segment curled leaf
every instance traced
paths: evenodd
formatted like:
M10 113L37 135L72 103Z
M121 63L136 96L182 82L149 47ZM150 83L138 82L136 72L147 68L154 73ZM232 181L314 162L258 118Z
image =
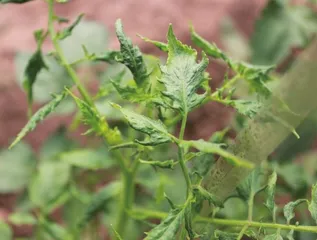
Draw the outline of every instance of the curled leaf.
M311 196L311 200L309 204L309 210L313 219L316 221L316 225L317 223L317 184L314 184L312 187Z
M221 156L226 159L226 160L232 164L237 166L249 168L253 168L254 164L237 156L222 148L223 144L219 144L207 142L203 140L194 140L192 141L182 141L181 143L186 145L189 147L193 147L197 149L202 152L216 154Z
M139 35L143 41L144 40L146 42L148 42L154 44L156 47L165 52L168 52L168 44L162 42L156 41L150 39Z
M27 93L27 96L29 108L29 113L31 113L31 108L33 101L33 86L35 82L38 75L42 69L48 69L48 68L44 61L43 56L41 49L42 44L46 35L44 34L42 30L39 30L34 33L35 38L37 42L37 49L33 55L32 55L27 64L26 68L24 72L24 76L23 87Z
M286 218L287 222L287 224L290 224L290 222L295 216L295 211L294 213L295 207L296 207L300 204L304 202L308 202L308 200L306 199L299 199L293 202L290 202L285 205L283 209L284 217Z
M55 95L53 100L52 100L47 104L38 110L31 118L28 122L19 133L16 138L11 144L9 148L9 149L13 147L15 145L21 140L25 137L25 135L31 131L33 131L39 122L44 120L47 116L48 115L53 112L56 108L66 96L68 92L64 92L58 95Z
M275 171L270 175L268 182L267 188L266 189L267 197L265 205L269 210L273 216L273 219L275 219L275 213L276 209L275 200L275 189L276 187L277 175Z
M143 59L142 54L138 47L137 46L133 46L132 41L127 37L123 31L123 28L122 23L120 19L118 19L115 24L117 37L120 43L120 49L122 57L122 63L127 66L133 75L135 81L138 86L141 86L147 80L148 76L147 68Z
M66 38L71 35L73 30L80 22L84 15L85 14L80 14L72 24L66 28L61 31L58 35L58 39L61 40L65 39Z
M166 128L163 123L159 120L154 120L142 115L138 114L126 109L124 109L120 106L116 104L111 105L120 110L127 120L130 126L134 129L141 132L146 134L149 135L149 140L145 141L142 141L136 140L139 144L146 145L152 145L152 146L172 141L172 135L169 134Z
M164 168L173 169L174 165L175 165L178 163L173 160L159 161L147 161L140 159L139 161L142 163L151 165L155 167Z

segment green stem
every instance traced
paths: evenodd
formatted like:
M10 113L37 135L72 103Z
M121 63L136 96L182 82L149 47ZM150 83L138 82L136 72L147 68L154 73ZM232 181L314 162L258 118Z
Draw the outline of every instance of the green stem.
M119 210L115 227L116 231L123 237L124 237L124 233L127 226L128 215L127 211L131 208L134 201L135 188L134 183L134 177L132 172L128 171L126 172L122 172L123 188L123 190L121 194L121 198L119 208Z
M244 226L241 230L237 238L237 240L241 240L244 235L245 231L248 229L249 225L250 224L248 224Z
M114 153L114 155L118 161L121 170L123 186L121 197L120 207L118 216L117 225L116 229L120 235L124 235L125 226L128 219L127 209L130 209L134 200L134 190L135 186L134 179L134 173L135 172L131 173L128 168L124 158L121 152L117 152L119 153ZM81 84L80 80L72 66L68 63L60 46L54 26L54 21L55 17L54 12L54 0L48 0L49 13L48 24L48 29L50 37L52 41L58 57L59 57L61 65L65 68L84 100L98 112L92 99L85 87Z
M217 225L239 227L244 227L247 225L248 227L259 228L277 229L286 230L291 230L305 232L317 233L317 226L294 225L290 225L273 223L268 223L252 221L244 220L234 220L224 219L210 218L198 216L194 219L194 222L199 223L209 223ZM132 211L134 216L138 216L139 214L140 218L138 219L149 219L153 218L158 219L163 219L167 217L168 213L165 212L155 211L148 209L138 208L134 208Z
M187 198L189 197L192 191L192 187L190 178L187 167L186 166L185 161L184 150L183 148L179 143L178 147L179 151L178 149L179 162L185 179L187 187ZM179 140L183 141L186 126L187 120L187 114L183 116L182 121L181 127L179 135Z
M248 202L248 221L252 221L253 217L253 213L254 197L254 193L252 192L251 191L250 196Z
M65 56L64 55L59 43L56 32L54 26L54 21L55 17L54 12L54 0L49 0L48 3L49 9L48 24L48 28L49 34L57 54L63 67L65 68L69 75L72 80L78 89L78 90L86 102L90 104L91 106L95 106L89 94L85 88L81 83L80 80L75 71L68 63Z
M315 226L307 226L287 225L283 224L271 223L256 222L252 221L250 222L246 220L236 220L216 219L211 219L203 217L197 217L196 222L204 222L211 223L216 225L233 226L243 226L248 225L249 227L262 228L278 229L287 230L292 230L297 231L308 232L317 233L317 227Z

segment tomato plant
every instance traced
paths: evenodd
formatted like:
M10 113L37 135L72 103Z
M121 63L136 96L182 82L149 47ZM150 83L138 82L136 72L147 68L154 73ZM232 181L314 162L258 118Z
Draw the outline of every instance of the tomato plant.
M292 132L291 138L299 139L296 128L306 115L315 105L309 105L305 108L300 107L271 87L272 82L277 81L273 65L256 65L233 59L213 43L206 40L191 25L190 30L193 45L199 49L200 61L196 49L181 42L176 36L171 25L167 26L166 42L161 42L142 37L148 44L153 44L167 55L166 62L152 55L144 55L125 33L121 19L116 20L115 29L121 50L105 50L97 53L84 45L78 58L65 56L67 42L83 19L83 14L65 28L58 31L54 26L68 21L54 13L54 4L59 1L47 0L49 13L47 29L35 31L34 36L38 46L24 66L22 85L27 94L29 120L8 149L0 153L10 170L16 161L24 169L14 169L8 176L15 184L9 185L0 181L0 188L3 193L25 188L27 182L27 189L19 202L18 210L9 217L13 224L29 224L34 226L34 238L39 239L100 239L99 234L105 226L111 239L226 239L293 239L293 234L300 232L317 233L317 227L308 224L317 221L317 188L315 176L299 178L304 184L296 184L287 172L294 166L298 171L302 166L278 164L277 158L272 161L266 161L272 151ZM65 102L76 104L71 108L75 113L72 127L76 128L82 123L87 129L83 134L96 141L84 148L66 136L66 129L61 129L43 144L39 156L35 156L27 145L21 141L24 137ZM237 115L235 124L212 134L208 140L184 139L189 114L211 101L235 109ZM251 43L257 51L254 57L256 63L275 63L282 58L292 42L288 40L278 54L269 48L277 44L271 39L266 50L257 44L266 30L265 25L281 16L286 20L294 17L283 8L281 1L271 1L267 9L277 5L270 13L275 16L268 21L268 14L263 14L262 24ZM33 114L34 89L40 75L49 73L59 77L59 91L54 92L49 101ZM111 73L100 85L96 94L89 91L76 70L80 65L85 63L107 65ZM301 197L302 193L295 194L296 199L282 206L276 202L279 175L295 193L303 186L312 186L310 197ZM209 83L212 78L207 70L210 59L216 59L226 64L227 72L220 87L212 89ZM311 216L309 220L305 214L305 224L294 222L295 210L304 206ZM55 222L51 214L61 207L63 212L63 223ZM42 49L43 44L48 38L53 42L53 50L46 54ZM238 133L237 144L232 144L228 133L231 128ZM241 97L235 92L242 82L248 97ZM300 43L307 42L312 28L305 29L305 34ZM313 13L306 9L295 16L300 19L303 15ZM0 229L9 234L10 230L3 222ZM300 91L301 96L314 94L305 90L294 89ZM287 29L286 34L299 34L292 29ZM29 1L1 1L3 2L23 3ZM99 187L106 175L108 180ZM277 154L282 159L282 149ZM36 165L35 158L40 159Z

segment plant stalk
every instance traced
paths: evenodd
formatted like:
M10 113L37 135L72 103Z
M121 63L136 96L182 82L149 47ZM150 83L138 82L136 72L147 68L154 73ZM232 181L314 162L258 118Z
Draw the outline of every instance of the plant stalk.
M216 225L237 227L238 226L244 228L246 225L250 228L260 228L288 230L292 230L296 231L305 232L317 233L317 226L294 225L281 224L275 223L269 223L252 221L244 220L233 220L227 219L211 218L199 216L194 217L194 223L208 223ZM139 208L134 208L132 211L134 216L140 216L140 218L135 218L140 220L149 219L165 219L169 213L147 209Z

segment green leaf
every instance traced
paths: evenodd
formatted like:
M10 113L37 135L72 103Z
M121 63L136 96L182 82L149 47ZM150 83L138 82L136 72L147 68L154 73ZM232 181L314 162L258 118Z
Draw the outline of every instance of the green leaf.
M67 72L58 62L54 57L50 56L42 56L44 61L47 68L45 71L41 71L37 74L36 79L32 86L33 94L33 101L41 103L45 103L51 100L51 94L54 93L60 92L64 90L65 85L69 86L73 84ZM18 83L23 86L23 83L25 79L24 70L27 66L28 62L31 57L31 54L27 52L20 52L15 55L14 61L15 67L15 75L16 73Z
M12 240L13 238L13 233L10 227L4 222L0 220L0 232L1 240Z
M287 222L287 224L290 224L290 222L295 216L295 211L294 213L295 207L296 207L300 204L304 202L308 202L308 200L306 199L299 199L293 202L290 202L285 205L283 209L284 217L286 218Z
M176 239L177 232L184 221L185 216L184 215L184 210L178 208L174 208L176 209L171 210L167 217L158 225L149 232L147 234L147 238L146 236L145 240L172 240Z
M277 175L275 171L269 176L268 183L266 190L267 197L266 202L264 205L267 207L273 216L273 220L275 217L276 208L275 201L275 189L276 187Z
M63 153L60 156L60 160L69 164L80 168L92 170L105 169L111 167L114 163L114 162L110 157L106 151L93 149L76 149L71 151Z
M193 42L198 46L203 49L204 52L208 55L212 57L217 59L221 59L225 61L230 67L231 65L232 60L229 58L228 58L226 54L217 47L215 43L211 43L206 40L195 32L195 31L192 25L190 29L191 31L191 37Z
M59 40L62 40L68 37L72 34L73 29L78 25L84 15L85 14L80 14L72 24L58 33L58 36L57 34Z
M86 125L90 126L90 129L84 134L94 133L98 136L101 136L105 138L110 145L117 144L121 142L121 134L118 129L118 128L111 129L108 124L104 116L101 116L97 110L84 101L75 96L70 92L68 91L75 101L82 114L82 122Z
M31 148L28 144L20 143L14 149L10 150L1 150L0 153L0 193L9 193L18 191L23 189L29 182L35 169L35 163L36 165L35 157Z
M257 21L254 33L251 40L251 46L253 51L252 62L259 64L273 64L280 63L291 51L291 47L303 47L308 41L310 37L317 30L317 18L313 9L307 6L287 6L291 4L286 1L270 0L267 6L262 13L262 17Z
M123 61L123 58L121 52L117 51L107 51L100 55L94 57L93 60L96 61L100 61L110 63L119 62Z
M203 153L199 152L200 153L193 153L191 152L187 154L193 154L196 156L191 162L192 164L191 169L191 173L193 174L197 174L203 178L209 172L215 161L215 159L214 154ZM224 140L225 136L229 129L230 128L226 128L226 129L219 131L217 131L213 134L209 140L209 142L216 143L220 144L218 143L224 142Z
M26 3L31 1L33 0L0 0L0 3L3 4L10 3L21 4Z
M250 200L250 198L252 198L260 191L264 189L263 185L262 187L261 184L261 168L258 167L254 169L250 175L246 178L244 180L241 184L238 185L237 190L238 193L240 197L246 201Z
M151 165L152 166L162 168L173 169L176 164L178 163L173 160L159 161L147 161L140 159L139 161L142 163Z
M171 25L170 25L167 36L168 40L168 57L166 65L161 66L162 75L160 80L164 85L166 89L161 93L171 101L170 107L177 110L184 116L188 114L192 109L202 103L206 96L206 94L196 94L197 91L206 80L204 74L206 68L208 64L208 60L204 52L202 60L198 65L196 62L197 52L188 46L181 43L175 36Z
M67 61L71 63L75 62L81 59L87 59L87 51L90 56L98 56L104 53L105 49L107 48L108 42L108 33L106 29L104 24L101 24L97 22L91 21L80 21L75 28L72 29L71 35L61 41L60 40L60 45ZM86 53L82 50L85 45Z
M156 145L169 142L173 140L172 138L173 136L169 134L166 128L163 123L159 120L153 120L145 116L138 114L126 109L124 109L120 106L116 104L112 104L115 108L119 109L128 121L129 125L134 129L141 132L146 134L149 135L149 140L144 141L134 140L140 144L145 145Z
M38 207L44 210L49 212L56 207L62 204L66 199L68 192L67 188L70 178L70 165L66 163L57 161L45 161L40 163L38 171L29 187L29 193L31 201Z
M33 214L20 212L16 212L9 215L9 219L10 223L14 224L15 225L35 225L37 223L37 219L32 215Z
M199 235L195 233L193 229L192 222L193 217L191 204L188 204L184 210L185 225L185 229L187 230L188 235L190 239L194 239L198 237L199 237Z
M270 80L269 74L274 68L274 66L259 66L253 65L243 62L235 61L229 57L213 43L210 43L195 32L193 28L191 28L191 34L193 42L203 49L207 55L211 56L217 59L221 59L225 61L231 69L232 69L242 78L246 80L249 84L252 90L257 92L266 97L270 95L271 93L270 89L266 85L265 83Z
M122 63L127 66L133 75L135 81L138 86L140 86L144 84L148 77L148 74L146 66L142 56L142 54L138 47L133 45L130 39L124 34L123 29L122 23L120 19L118 19L115 24L116 28L116 34L118 39L120 43L120 49L122 56Z
M219 144L207 142L203 140L195 140L191 141L182 141L182 144L184 144L190 147L193 147L197 149L202 152L216 154L221 156L226 159L229 163L234 164L232 165L248 168L253 168L254 164L237 156L222 148L221 147L225 144Z
M252 91L254 91L261 95L265 97L267 97L271 95L271 90L267 87L266 82L270 81L271 79L269 75L274 69L276 67L272 66L261 66L253 65L243 62L238 62L236 63L232 63L232 68L235 72L239 74L240 77L247 81Z
M11 144L9 148L10 149L25 137L27 133L34 130L37 125L40 121L42 121L51 113L55 110L55 109L67 95L67 91L53 97L55 98L52 100L44 106L39 109L31 118L21 131L19 133L16 138Z
M283 240L282 236L278 233L274 233L276 234L267 235L262 239L264 240Z
M233 101L229 104L232 106L237 110L237 112L241 114L250 118L253 118L259 111L262 106L262 104L258 101L240 100L231 100Z
M168 52L168 44L162 42L156 41L150 39L139 35L139 37L146 42L152 43L153 44L158 48L164 52Z
M234 233L232 233L221 231L217 229L214 234L215 235L215 239L220 240L236 240L239 235L240 234Z
M312 217L316 222L317 225L317 184L314 184L312 187L311 196L311 200L309 206L310 207L308 207Z
M193 191L194 195L200 199L206 200L210 203L208 204L212 204L218 207L223 207L223 203L217 199L217 197L213 195L206 190L202 187L199 185L195 186L193 186Z
M127 86L122 86L116 82L115 81L111 81L111 82L119 94L120 94L122 98L127 100L131 102L139 103L146 102L155 101L155 98L149 93L144 92L144 89L140 88L133 87Z
M83 219L79 222L79 227L83 227L90 221L101 211L105 208L108 202L114 197L119 194L121 187L121 183L119 182L112 182L101 189L99 192L95 193L86 210L85 211Z
M42 69L48 69L48 68L45 63L43 58L41 49L39 47L34 54L33 54L29 60L24 72L24 76L23 87L27 94L28 103L29 107L29 111L31 111L31 109L33 101L33 84L34 84L36 80L38 75Z

